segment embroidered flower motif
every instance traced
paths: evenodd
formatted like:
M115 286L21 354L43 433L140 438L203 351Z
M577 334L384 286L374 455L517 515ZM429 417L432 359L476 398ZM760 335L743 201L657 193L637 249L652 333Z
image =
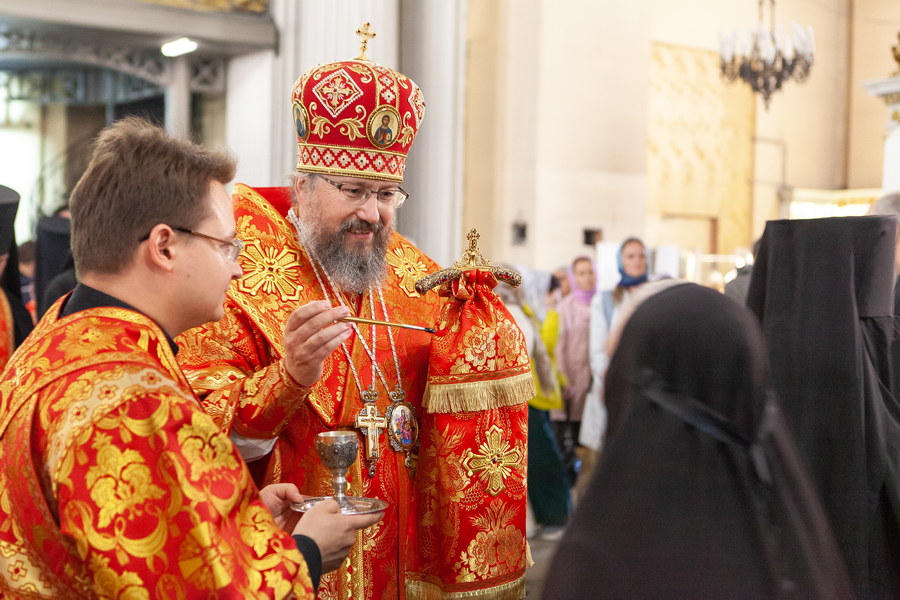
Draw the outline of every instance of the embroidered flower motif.
M525 555L525 544L523 532L513 524L514 509L506 503L501 503L490 506L485 513L472 519L473 524L481 529L460 557L460 561L456 563L456 568L462 570L457 580L470 581L477 577L487 577L511 571L521 567L524 563Z
M151 372L146 372L141 378L142 383L149 387L155 387L159 385L161 381L161 379L157 373Z
M399 284L408 297L420 297L420 295L415 289L415 282L428 274L428 268L426 264L421 261L416 251L410 246L404 244L390 250L387 255L387 261L394 273L400 280Z
M66 361L70 361L115 349L118 332L104 326L100 319L92 318L87 318L80 322L66 329L65 337L59 345L59 349L64 353Z
M97 526L101 528L107 527L115 517L122 516L132 513L132 517L140 516L139 505L147 501L162 498L165 491L152 483L151 472L140 453L132 449L122 450L112 445L108 436L99 436L94 445L97 449L96 465L89 468L85 479L92 499L99 507Z
M243 255L247 258L242 264L245 274L238 282L239 289L254 296L261 290L265 293L269 294L277 292L283 301L298 300L303 289L299 274L299 256L296 251L286 247L280 248L269 246L262 247L258 239L254 239L246 244Z
M239 464L235 457L233 447L228 437L215 427L212 420L205 414L193 413L190 425L185 425L180 428L177 435L178 442L183 446L183 453L191 468L191 479L198 480L209 473L216 480L220 473L229 469L239 469Z
M464 355L467 362L477 368L486 366L489 360L496 356L496 343L493 329L475 326L469 329L464 335L463 344L466 349Z
M136 572L128 571L117 571L109 567L110 558L96 553L92 553L89 560L90 564L89 572L93 574L94 587L104 597L140 600L148 597L145 583Z
M478 533L467 549L468 558L467 563L468 568L477 575L484 577L490 574L491 566L497 563L497 552L493 537L489 532L482 531Z
M118 391L118 387L114 385L107 385L101 386L98 397L101 401L107 402L115 398Z
M515 365L519 363L519 358L522 353L523 347L521 333L517 325L506 319L497 323L497 354L498 358L504 360L509 364Z
M7 572L10 578L13 582L17 582L28 575L28 570L25 565L21 560L17 559L7 567Z

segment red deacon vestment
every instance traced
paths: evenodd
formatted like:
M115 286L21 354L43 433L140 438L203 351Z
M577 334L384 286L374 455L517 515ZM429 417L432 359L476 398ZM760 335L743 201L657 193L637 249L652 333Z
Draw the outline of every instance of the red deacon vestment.
M60 302L54 305L6 366L0 390L0 598L315 598L308 570L291 537L275 525L233 444L202 410L177 364L166 336L148 317L124 308L103 307L81 311L58 320Z
M318 279L286 216L291 203L288 188L253 189L238 183L234 191L237 236L246 243L240 261L244 274L229 290L224 319L181 335L179 361L206 409L223 428L246 438L279 438L272 452L261 462L264 482L293 481L304 494L331 495L330 477L314 447L318 432L352 428L363 406L361 392L375 382L377 412L383 416L392 404L387 392L401 386L418 422L420 445L417 459L392 448L384 431L379 433L375 476L369 476L365 437L360 435L360 454L348 474L348 495L382 498L389 503L383 521L361 533L342 569L323 575L317 596L323 600L361 600L467 598L510 600L524 597L524 574L528 558L524 539L527 414L523 407L485 407L460 414L423 415L422 400L427 380L432 336L426 332L392 328L395 352L384 326L376 326L375 355L385 381L372 373L372 362L356 332L345 342L355 373L340 348L326 358L323 377L308 391L293 383L282 367L284 325L290 313L307 302L326 299L337 305L337 293L322 274ZM435 292L417 293L414 282L437 269L436 264L399 234L393 233L387 252L388 273L380 292L348 298L354 315L374 318L429 327L436 325L443 300ZM373 334L371 326L359 324L359 332L370 346Z

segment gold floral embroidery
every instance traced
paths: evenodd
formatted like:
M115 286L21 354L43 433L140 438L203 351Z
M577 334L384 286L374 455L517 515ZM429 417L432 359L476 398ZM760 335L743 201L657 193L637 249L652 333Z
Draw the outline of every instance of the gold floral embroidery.
M137 507L144 502L163 497L163 490L152 483L151 472L139 452L131 449L122 450L110 444L110 437L106 435L97 435L94 446L97 450L97 464L89 469L86 478L92 500L100 507L98 518L98 527L107 527L114 517L130 512L138 516L143 513Z
M272 536L271 519L265 509L257 506L247 506L248 518L248 522L243 524L241 528L241 539L253 548L257 556L264 556L268 548Z
M303 289L298 264L299 256L296 251L286 247L278 248L272 245L263 245L259 239L252 239L244 248L244 256L248 259L241 262L245 272L237 284L240 291L254 295L261 291L268 294L278 293L282 301L294 301L300 298L300 293Z
M521 341L523 335L517 325L506 319L504 319L497 324L497 354L498 358L504 360L509 364L518 364L523 348Z
M191 478L198 481L204 474L211 473L216 479L216 472L221 471L222 475L232 476L226 469L238 469L239 465L234 455L233 447L227 436L222 433L216 428L211 420L201 413L192 413L192 420L190 425L186 425L179 429L177 436L180 444L182 444L185 458L191 466Z
M428 266L420 259L420 255L411 247L407 245L399 245L387 253L387 260L393 271L399 280L399 285L409 297L420 297L420 295L415 289L415 282L428 274Z
M503 431L495 424L488 430L485 442L480 445L479 450L481 454L474 453L470 448L464 452L462 463L466 468L470 477L477 473L482 481L486 483L488 493L496 496L506 488L505 480L512 472L514 467L522 462L522 454L520 450L512 448L508 441L503 439Z
M90 560L95 588L99 596L104 598L128 600L144 600L149 598L149 594L138 574L131 571L124 571L120 573L109 567L110 558L92 554Z
M488 367L488 369L493 370L493 361L490 361L496 356L497 350L493 329L482 327L473 327L464 334L463 345L465 348L465 360L477 370L481 367Z
M117 330L104 327L105 322L101 319L85 318L76 324L72 324L66 331L64 340L59 344L59 348L65 355L67 362L80 358L94 355L100 352L114 349L116 345Z
M458 581L474 581L478 576L483 578L511 572L524 566L525 555L522 540L522 533L513 523L515 508L505 503L492 504L483 514L472 518L473 524L480 529L465 551L460 555L460 559L454 567L460 570Z

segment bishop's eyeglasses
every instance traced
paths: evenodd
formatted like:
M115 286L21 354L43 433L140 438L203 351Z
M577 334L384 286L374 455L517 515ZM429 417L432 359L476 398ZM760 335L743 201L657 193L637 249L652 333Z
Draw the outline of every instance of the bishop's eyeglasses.
M320 174L314 174L339 190L343 197L352 204L357 205L362 205L368 200L370 196L375 195L379 204L386 207L398 208L409 198L409 193L404 190L399 185L396 189L372 190L354 183L338 183Z
M230 240L216 237L183 227L169 226L176 231L202 238L218 243L226 258L231 262L235 262L243 248L244 244L242 240L235 238ZM149 239L149 233L140 238L142 242Z

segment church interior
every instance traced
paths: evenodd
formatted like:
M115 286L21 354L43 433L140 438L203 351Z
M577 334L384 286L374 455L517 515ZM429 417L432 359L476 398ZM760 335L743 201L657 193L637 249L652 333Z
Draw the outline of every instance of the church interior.
M745 261L767 220L861 214L878 195L900 188L900 4L887 0L687 0L639 0L626 5L582 0L489 0L440 2L401 0L7 0L0 12L0 157L4 184L19 191L23 199L17 222L17 240L31 240L36 219L59 208L83 169L92 139L102 127L125 114L143 114L165 123L169 130L233 152L240 161L236 181L256 185L282 185L295 160L288 97L294 79L311 65L357 54L360 41L353 32L368 21L377 35L369 43L369 57L411 75L425 92L427 115L403 185L414 197L398 216L398 228L442 264L452 263L464 248L466 231L479 229L485 256L494 261L552 270L595 246L601 254L631 235L647 241L654 271L720 286ZM786 60L805 52L803 68L768 75L774 91L754 90L739 71L755 31L767 31ZM197 43L195 51L172 58L161 55L160 44L183 37Z
M427 110L402 184L411 197L397 213L397 229L444 267L462 255L470 229L480 232L480 250L489 261L551 272L582 254L597 258L597 290L611 288L618 278L615 256L622 241L633 236L646 242L651 276L685 278L720 290L753 258L752 249L769 220L862 215L879 196L900 191L900 1L891 0L633 0L627 3L593 0L4 0L0 9L0 183L21 194L16 226L17 242L33 240L38 219L58 212L87 165L91 143L101 129L126 115L140 115L163 124L171 133L231 152L239 161L234 182L263 187L285 185L296 164L296 132L291 110L291 89L298 76L317 64L356 57L364 43L369 59L408 74L423 91ZM555 545L531 542L537 566L529 575L536 590ZM375 33L359 35L364 23Z

